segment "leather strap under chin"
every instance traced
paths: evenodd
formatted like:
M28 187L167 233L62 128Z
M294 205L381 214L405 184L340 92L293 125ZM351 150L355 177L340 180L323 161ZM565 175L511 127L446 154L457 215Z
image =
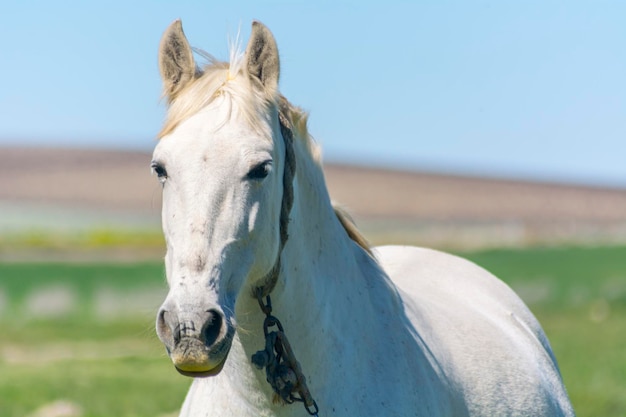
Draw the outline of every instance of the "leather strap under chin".
M288 239L288 227L290 211L293 205L294 196L293 189L293 183L295 175L296 163L295 154L293 146L293 129L288 115L290 111L289 104L285 98L281 96L278 116L279 120L281 134L285 145L285 160L283 176L283 192L280 216L279 232L280 234L280 246L276 261L269 273L261 280L264 283L253 290L255 299L260 293L262 297L268 296L274 288L277 282L280 273L281 255L284 247Z

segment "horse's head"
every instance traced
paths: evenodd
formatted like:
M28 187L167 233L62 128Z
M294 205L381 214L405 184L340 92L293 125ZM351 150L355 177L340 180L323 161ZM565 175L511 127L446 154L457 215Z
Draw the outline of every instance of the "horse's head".
M159 64L166 98L169 104L166 122L153 156L152 167L163 187L162 223L167 245L165 261L169 293L157 316L157 332L177 369L188 375L209 375L218 373L227 357L235 331L235 304L240 293L249 297L254 287L262 285L276 265L281 245L280 227L286 147L281 134L278 91L279 63L275 40L267 28L255 21L245 54L231 59L230 65L214 62L203 69L198 69L180 23L176 21L165 31L160 45Z

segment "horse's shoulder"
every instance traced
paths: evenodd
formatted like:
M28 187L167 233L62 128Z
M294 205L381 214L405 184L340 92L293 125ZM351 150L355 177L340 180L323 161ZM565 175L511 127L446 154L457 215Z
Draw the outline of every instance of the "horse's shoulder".
M560 385L560 375L549 344L538 322L519 297L503 282L486 270L466 259L434 250L405 246L384 246L372 250L380 265L398 289L408 318L436 360L446 364L448 376L462 384L470 402L480 409L488 410L512 405L504 401L501 405L485 400L493 386L503 386L512 391L521 392L528 388L521 385L519 375L525 374L530 379L543 375L526 395L548 409L556 405L551 403L552 388ZM556 394L561 407L567 411L567 397L563 389L558 389ZM501 359L510 365L507 369L501 369ZM526 405L520 403L513 406L522 408ZM481 364L480 370L475 367L476 362ZM551 415L563 415L556 411ZM517 398L511 401L523 401Z

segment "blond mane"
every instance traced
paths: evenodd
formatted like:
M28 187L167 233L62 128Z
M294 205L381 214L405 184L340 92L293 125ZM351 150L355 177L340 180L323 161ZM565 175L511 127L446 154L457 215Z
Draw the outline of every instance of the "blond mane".
M215 98L223 94L237 101L244 114L251 126L260 126L259 119L273 106L279 110L288 121L293 132L294 139L304 142L304 147L317 165L321 166L320 157L315 150L314 141L308 131L308 115L305 111L289 102L284 96L277 94L273 97L251 88L242 64L243 54L230 52L232 63L219 61L205 53L201 53L209 62L204 68L196 70L195 78L178 93L173 96L168 96L168 109L163 127L158 135L159 140L170 133L182 122L195 114L215 100ZM349 214L342 208L333 204L333 208L337 218L350 238L371 255L370 245L357 227Z
M197 113L223 94L228 96L237 102L243 113L252 127L260 127L259 118L262 113L267 111L270 106L276 99L261 91L256 90L250 87L250 83L244 73L241 54L231 54L236 61L232 63L219 61L208 54L201 53L209 62L202 68L196 68L194 79L174 95L164 93L168 100L168 108L163 127L157 136L160 139L172 132L180 123Z
M373 256L369 242L367 240L357 227L356 224L350 215L343 207L333 204L333 208L336 216L346 232L350 238L362 248L370 255Z

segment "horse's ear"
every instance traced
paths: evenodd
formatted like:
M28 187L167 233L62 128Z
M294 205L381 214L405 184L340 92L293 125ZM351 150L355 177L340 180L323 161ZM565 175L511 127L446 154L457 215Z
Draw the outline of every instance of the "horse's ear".
M196 71L192 50L184 34L181 21L178 19L167 28L162 37L159 48L159 68L163 84L164 94L170 102L174 99L184 86L194 79Z
M249 76L254 81L258 81L267 90L273 93L277 91L280 70L278 50L276 42L272 34L268 28L257 20L252 23L252 31L249 42L246 49L246 65Z

